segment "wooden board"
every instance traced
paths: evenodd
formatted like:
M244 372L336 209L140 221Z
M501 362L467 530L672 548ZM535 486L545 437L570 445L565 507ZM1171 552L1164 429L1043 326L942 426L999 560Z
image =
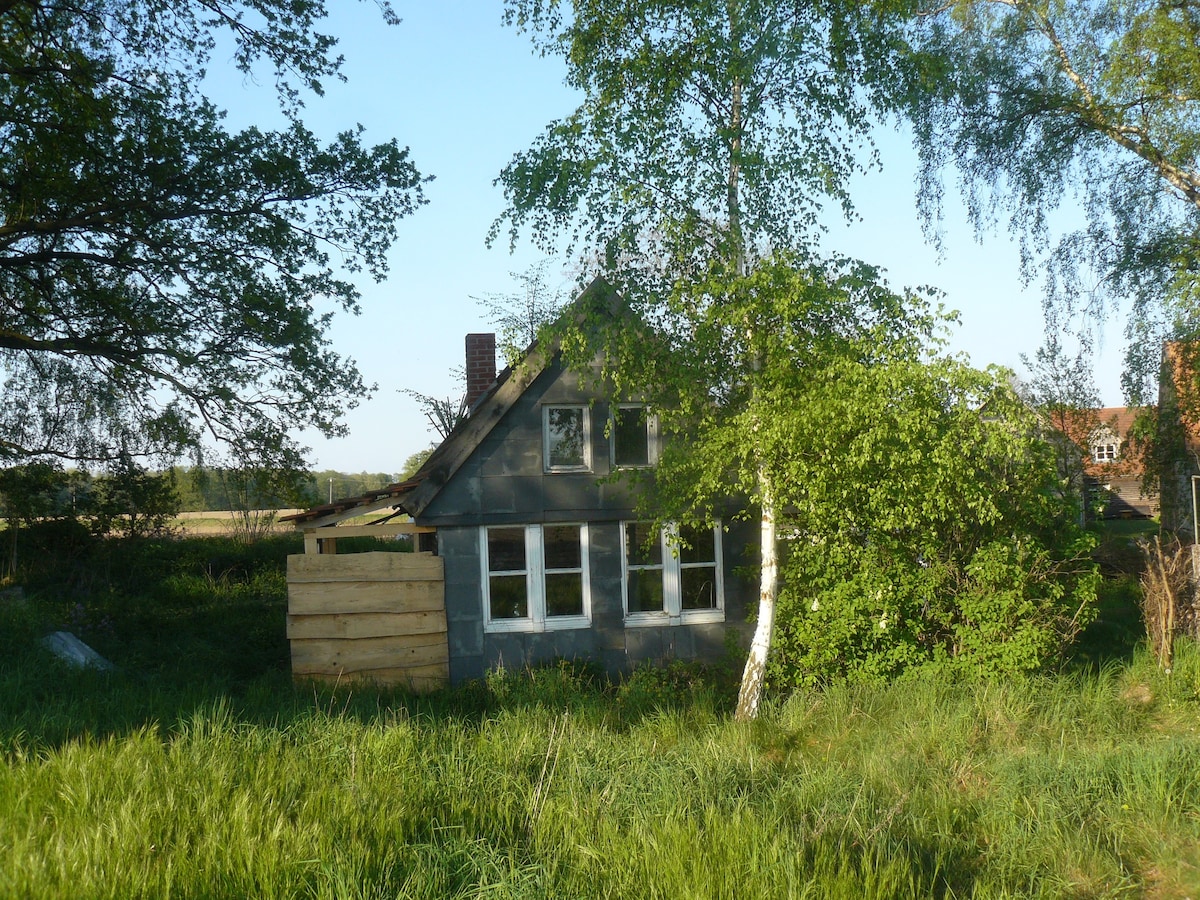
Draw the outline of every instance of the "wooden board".
M289 614L287 621L287 637L293 640L320 639L356 639L372 637L425 634L445 634L447 627L445 611L440 609L405 613L371 613L311 615L299 615Z
M292 668L295 675L321 674L334 675L386 668L408 668L447 663L449 656L446 635L442 634L393 636L344 640L316 639L291 641Z
M441 580L443 576L443 560L429 553L410 553L373 551L364 553L342 554L292 555L288 557L287 574L289 585L310 582L324 583L342 581L418 581Z
M378 669L340 675L312 674L303 677L324 683L341 685L362 682L369 682L382 685L392 685L404 687L414 691L424 691L435 690L445 686L449 679L448 664L436 664L422 667Z
M289 613L295 615L397 613L444 610L444 585L440 582L348 582L326 583L289 583Z
M402 535L431 534L436 532L436 528L429 526L420 526L410 522L392 524L336 526L322 527L304 530L305 535L323 539L346 537L370 537L383 538Z

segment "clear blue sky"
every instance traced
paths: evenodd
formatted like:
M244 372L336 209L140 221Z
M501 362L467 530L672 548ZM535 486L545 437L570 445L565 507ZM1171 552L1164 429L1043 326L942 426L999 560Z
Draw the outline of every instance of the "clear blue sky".
M328 83L325 97L309 99L306 123L322 136L362 123L369 143L397 137L422 173L435 176L425 191L429 203L401 224L386 283L360 279L362 315L340 315L330 335L337 350L356 359L366 380L379 385L375 396L347 415L350 436L330 442L315 434L301 434L317 468L396 473L409 455L435 440L415 401L399 392L406 387L443 398L457 391L449 370L462 363L464 334L494 330L475 298L516 289L509 272L522 271L542 256L530 246L485 248L487 228L503 207L503 196L491 182L514 153L528 146L548 122L571 111L577 103L563 83L563 67L557 59L534 56L527 38L501 25L501 3L464 0L394 3L404 22L392 29L384 26L373 3L334 0L327 30L339 38L348 83ZM914 205L915 157L905 136L883 128L877 136L884 168L856 180L852 191L861 221L849 226L834 218L826 246L883 267L892 286L933 285L945 292L945 305L960 312L962 323L952 336L951 348L967 353L974 364L999 363L1021 372L1020 353L1032 355L1042 340L1041 289L1020 284L1017 248L1002 231L978 243L967 224L953 184L947 184L945 235L941 257L922 237ZM210 94L232 126L276 124L271 89L224 74L214 64ZM1107 405L1119 404L1120 327L1107 337L1098 361L1097 384Z

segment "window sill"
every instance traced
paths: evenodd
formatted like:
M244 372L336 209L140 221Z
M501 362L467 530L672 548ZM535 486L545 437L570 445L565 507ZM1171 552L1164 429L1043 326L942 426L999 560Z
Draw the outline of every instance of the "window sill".
M539 633L582 629L590 627L592 623L587 616L563 616L550 618L543 621L536 621L529 619L496 620L485 622L484 627L484 633Z
M723 623L725 619L724 610L698 610L688 611L677 617L672 617L664 613L641 613L627 614L624 621L625 626L631 628L659 627L683 625L689 625Z

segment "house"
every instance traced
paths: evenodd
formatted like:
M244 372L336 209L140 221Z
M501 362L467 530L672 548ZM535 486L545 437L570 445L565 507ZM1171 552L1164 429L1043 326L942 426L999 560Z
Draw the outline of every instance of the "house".
M1146 466L1143 450L1132 436L1135 422L1144 410L1140 407L1108 407L1093 411L1090 427L1079 443L1084 451L1083 471L1085 483L1103 518L1150 518L1159 514L1159 499L1157 491L1146 489L1143 484Z
M1081 482L1090 499L1090 514L1106 518L1148 518L1159 514L1158 493L1145 487L1146 458L1145 445L1133 437L1135 423L1147 410L1142 407L1108 407L1096 409L1061 408L1046 413L1048 427L1047 436L1058 452L1061 474L1078 489Z
M479 677L496 667L518 668L558 658L591 660L615 675L641 663L681 659L717 659L725 653L731 630L738 641L745 637L747 607L758 593L740 572L751 564L754 531L727 519L714 527L682 534L673 525L657 531L637 514L635 474L653 470L661 440L655 416L635 401L611 404L592 379L565 368L555 347L532 346L518 366L496 374L494 335L469 335L465 338L468 416L433 453L412 479L360 498L320 506L290 518L306 535L307 557L293 558L297 574L303 569L309 604L315 603L313 567L331 563L337 535L364 532L337 524L377 509L387 518L408 513L422 554L385 554L441 563L445 648L424 637L407 675L394 658L419 645L402 634L374 635L339 624L334 606L324 609L323 641L342 640L343 644L313 650L321 657L310 666L297 666L297 638L293 637L293 663L296 674L337 675L352 673L389 680L438 679L440 662L450 682ZM593 303L614 309L615 292L599 278L575 301L574 310ZM353 594L377 593L375 616L386 616L387 599L362 580ZM299 612L290 609L289 635L300 618L316 614L312 605ZM357 578L340 569L325 585ZM355 649L345 641L377 641ZM376 533L389 533L382 519ZM377 626L398 632L399 624ZM354 565L347 556L337 566Z

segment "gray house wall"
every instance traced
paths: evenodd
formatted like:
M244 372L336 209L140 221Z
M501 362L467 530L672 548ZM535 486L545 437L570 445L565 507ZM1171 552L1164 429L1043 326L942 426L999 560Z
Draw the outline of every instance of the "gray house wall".
M452 683L481 676L496 667L519 668L558 658L592 660L616 675L642 662L662 662L674 659L718 659L725 651L729 631L743 645L748 637L746 614L755 591L742 570L754 561L746 555L747 538L752 540L755 529L736 524L722 537L725 622L697 624L626 626L623 613L621 521L634 518L634 492L628 480L601 482L610 472L609 440L605 433L609 406L581 390L579 376L554 363L538 376L418 518L418 524L437 526L438 553L445 561L445 593ZM479 526L544 524L557 522L587 523L591 612L591 627L539 632L485 633ZM591 400L592 472L545 473L543 468L542 409L544 405L577 404Z

